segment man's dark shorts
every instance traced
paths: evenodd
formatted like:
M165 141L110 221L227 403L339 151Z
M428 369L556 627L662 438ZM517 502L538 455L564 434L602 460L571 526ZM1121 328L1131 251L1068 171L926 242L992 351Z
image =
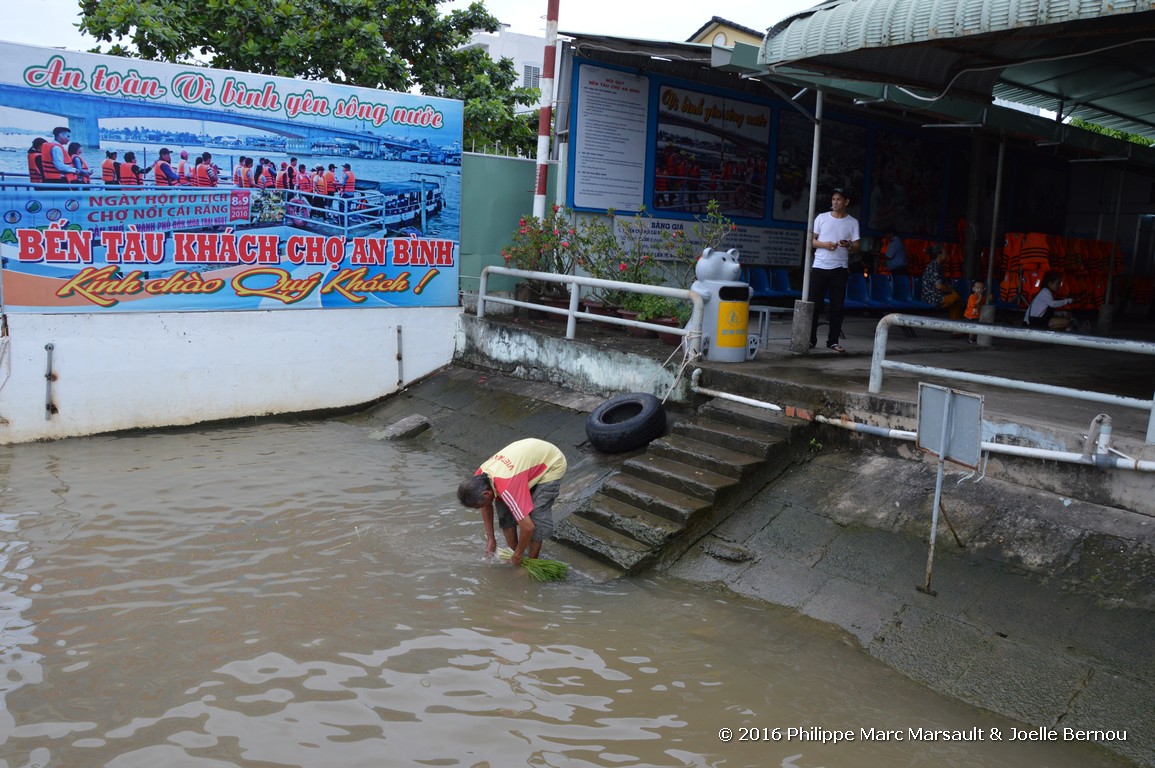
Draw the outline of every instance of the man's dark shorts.
M538 484L530 489L534 507L530 517L535 526L531 541L542 542L551 537L554 531L554 522L552 512L552 508L561 488L561 479L553 482ZM499 498L494 498L494 506L497 512L499 528L504 529L517 527L517 523L506 504Z

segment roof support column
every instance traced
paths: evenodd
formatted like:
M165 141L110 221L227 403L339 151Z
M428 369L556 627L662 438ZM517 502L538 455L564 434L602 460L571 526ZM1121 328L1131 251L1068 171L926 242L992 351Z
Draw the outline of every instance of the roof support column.
M804 239L805 243L804 269L801 299L795 301L790 348L793 353L808 352L812 321L816 310L814 303L809 301L811 272L813 249L813 235L817 196L824 93L818 89L816 96L808 210L807 229Z
M994 268L996 258L996 250L1001 223L999 216L1001 205L1002 184L1003 180L1006 144L1006 137L1000 137L996 174L990 237L988 265L986 283L988 290L993 286Z
M983 209L988 199L986 191L986 163L982 162L988 146L982 132L975 131L971 136L966 215L967 226L964 238L964 277L975 279L981 278L981 255L983 248L980 242L980 228L979 223L986 220L986 213Z
M1103 335L1109 333L1113 319L1113 307L1112 303L1113 279L1115 268L1115 253L1118 246L1119 221L1120 217L1126 170L1121 164L1119 170L1119 177L1115 207L1113 230L1111 241L1112 249L1108 265L1107 282L1103 303L1100 307L1097 320L1097 331Z
M997 289L994 283L994 271L997 245L1001 224L999 215L1001 207L1002 183L1003 183L1006 141L1005 136L1001 136L997 161L993 207L991 219L991 229L988 256L988 267L985 285L988 296L992 296ZM980 310L980 322L993 324L996 316L996 309L993 301L987 301ZM978 335L979 346L992 346L993 337ZM975 162L981 162L976 157Z

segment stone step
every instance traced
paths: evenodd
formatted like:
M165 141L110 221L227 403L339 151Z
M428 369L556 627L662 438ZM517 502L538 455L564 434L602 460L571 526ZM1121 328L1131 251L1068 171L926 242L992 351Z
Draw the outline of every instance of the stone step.
M622 466L622 473L639 477L669 490L713 502L719 491L737 485L738 479L734 477L715 473L647 452L646 454L629 459Z
M610 477L603 485L600 492L605 495L672 521L680 525L686 524L692 516L711 507L711 502L674 491L639 477L620 472Z
M762 460L751 455L694 439L684 435L672 434L651 442L647 451L691 466L696 466L718 474L739 478L750 468L759 464Z
M574 514L598 523L604 527L634 539L652 548L660 548L668 541L682 532L685 527L666 518L633 506L625 502L597 492L583 508Z
M609 564L628 574L639 572L648 566L656 557L656 551L644 544L576 514L572 514L560 521L555 528L554 539L592 558Z
M714 398L700 407L698 412L700 416L714 420L751 428L770 436L786 437L795 422L779 412L768 409L718 398Z
M695 420L678 422L672 432L678 435L743 453L761 461L767 457L772 445L782 441L779 436L768 434L768 430L726 422L699 415Z

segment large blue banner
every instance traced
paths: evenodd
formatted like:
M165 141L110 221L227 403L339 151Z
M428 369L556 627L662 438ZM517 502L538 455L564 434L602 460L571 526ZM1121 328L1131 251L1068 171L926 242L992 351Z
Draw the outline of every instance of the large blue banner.
M460 233L462 105L457 101L343 86L0 43L0 235L4 312L182 311L373 306L456 306Z

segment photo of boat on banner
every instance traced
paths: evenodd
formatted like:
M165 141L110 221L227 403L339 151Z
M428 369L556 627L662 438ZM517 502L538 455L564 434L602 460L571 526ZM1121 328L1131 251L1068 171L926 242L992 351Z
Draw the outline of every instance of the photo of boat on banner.
M411 255L419 253L418 266L437 266L438 276L414 292L415 270L408 270L409 290L388 290L389 305L444 305L456 300L456 259L460 238L462 104L458 101L210 69L189 70L179 66L5 44L0 74L0 246L5 254L6 303L21 306L20 286L31 279L41 291L86 269L114 266L105 279L127 275L138 265L141 289L116 300L117 311L171 309L267 308L269 295L252 302L240 272L257 265L267 267L248 283L266 282L274 264L292 279L312 277L317 267L412 266ZM151 291L144 282L193 271L201 282L223 279L234 288L192 301L176 292ZM58 287L37 311L77 311L76 293ZM341 305L351 298L341 291L317 292L304 306ZM399 238L431 243L393 246ZM454 287L449 289L445 267L452 267Z

